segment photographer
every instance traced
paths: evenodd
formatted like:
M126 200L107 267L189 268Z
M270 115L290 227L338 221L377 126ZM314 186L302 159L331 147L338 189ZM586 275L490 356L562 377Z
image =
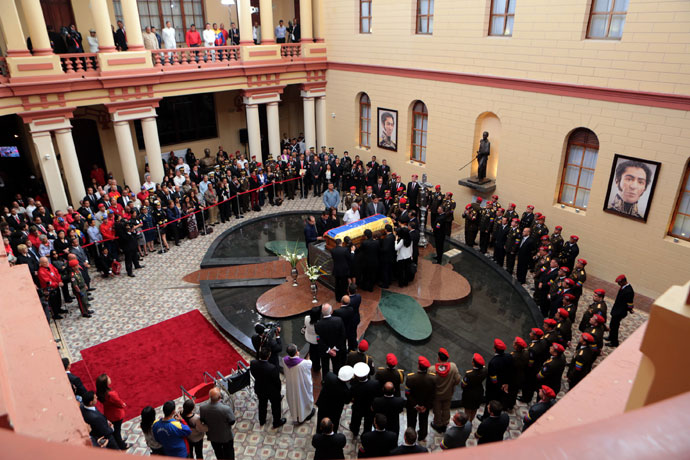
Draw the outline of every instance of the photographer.
M271 353L268 361L280 369L279 361L279 355L282 351L282 344L280 336L281 329L277 323L269 323L266 325L259 323L255 324L255 330L256 334L251 337L252 344L257 354L261 348L267 348Z

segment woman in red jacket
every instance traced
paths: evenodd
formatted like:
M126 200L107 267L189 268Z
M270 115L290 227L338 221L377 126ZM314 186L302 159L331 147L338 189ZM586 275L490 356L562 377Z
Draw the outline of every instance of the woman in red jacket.
M118 445L121 450L127 450L129 447L123 440L121 436L121 426L124 420L126 404L120 398L116 391L110 389L111 380L107 374L101 374L96 381L96 392L98 400L104 407L104 414L108 421L113 424L114 433L113 433Z

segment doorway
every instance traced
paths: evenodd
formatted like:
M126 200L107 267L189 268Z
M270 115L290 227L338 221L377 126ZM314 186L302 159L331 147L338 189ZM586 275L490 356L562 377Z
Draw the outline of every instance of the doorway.
M88 118L76 118L72 120L72 134L78 159L83 181L87 188L91 184L90 172L94 163L104 170L106 170L105 162L98 130L98 126L96 121ZM75 198L80 199L81 197Z
M55 32L60 32L60 28L64 26L68 27L72 24L75 24L74 16L70 0L40 0L46 25L51 26Z

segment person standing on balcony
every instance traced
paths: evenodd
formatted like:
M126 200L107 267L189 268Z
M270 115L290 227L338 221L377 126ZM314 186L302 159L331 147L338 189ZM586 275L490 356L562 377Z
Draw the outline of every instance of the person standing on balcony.
M143 41L144 47L148 50L152 50L159 49L158 41L155 34L152 31L150 26L146 26L143 35Z
M116 47L119 51L127 51L128 49L126 34L125 28L123 23L120 19L117 23L118 28L114 35L114 39Z
M201 47L201 36L199 32L196 28L195 24L191 24L190 29L186 33L185 40L187 47Z
M230 41L233 46L236 46L240 44L240 35L239 30L233 21L232 23L231 21L230 34Z
M224 43L228 44L232 44L228 41L229 36L229 32L225 29L225 27L223 23L221 23L220 26L220 30L223 35L224 39Z
M298 18L294 18L292 30L290 38L293 43L299 43L301 39L301 30L300 25L298 21Z
M254 20L253 31L253 38L254 44L258 45L259 44L261 43L261 28L258 22Z
M205 29L202 35L204 46L206 48L210 48L214 47L215 39L216 36L214 31L212 28L210 23L206 23ZM208 60L209 53L211 57L211 60L215 61L215 51L208 51L205 59Z
M89 52L92 53L98 53L99 51L99 43L97 35L96 37L96 32L94 29L90 29L89 33L91 34L87 37L87 41L89 45Z
M215 36L215 46L225 46L226 44L226 38L222 31L218 28L217 23L213 23L213 28Z
M73 23L68 31L68 35L66 38L68 45L68 52L75 53L83 53L82 35L77 31L76 27Z
M176 43L175 30L172 26L170 21L166 21L165 27L162 31L162 40L164 49L176 49Z
M151 26L151 30L152 32L156 37L158 44L158 45L159 50L162 46L162 38L160 34L158 32L156 27L155 26Z
M276 42L279 43L286 43L286 34L287 30L284 24L284 23L283 19L279 20L279 25L275 28L275 32Z

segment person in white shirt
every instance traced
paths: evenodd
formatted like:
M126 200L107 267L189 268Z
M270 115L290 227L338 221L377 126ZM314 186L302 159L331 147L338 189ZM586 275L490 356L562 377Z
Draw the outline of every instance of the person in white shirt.
M258 45L259 44L261 43L261 28L258 22L255 21L253 27L253 37L254 43Z
M410 266L413 252L412 241L408 227L401 227L396 231L397 238L395 246L397 254L396 260L397 276L399 282L399 286L403 287L408 285L410 277Z
M176 41L175 30L172 26L170 21L166 21L165 26L162 31L162 35L163 47L166 49L176 49ZM172 64L172 52L168 52L168 57Z
M184 163L184 159L182 158L178 158L178 164L175 166L175 170L183 169L183 173L185 174L189 174L190 172L190 168L188 164Z
M99 51L99 42L94 29L90 29L89 33L90 33L88 37L87 36L87 41L89 45L89 52L92 53L98 53Z
M204 43L204 47L215 47L215 40L216 36L215 32L212 28L210 23L206 23L205 29L202 34L202 39ZM215 61L215 51L211 50L210 54L212 61ZM208 60L208 53L206 58Z
M144 177L145 179L145 183L144 181L143 186L147 191L151 192L155 192L156 187L156 183L151 180L151 177L149 173L146 173Z
M360 220L359 207L360 206L356 203L352 203L351 208L346 212L345 213L343 219L344 224L347 224Z
M146 26L145 31L142 35L143 35L143 41L145 49L152 50L159 49L158 41L156 36L151 30L151 26Z
M173 179L174 184L180 187L184 186L183 185L186 181L185 177L182 174L182 168L176 170L175 175Z

